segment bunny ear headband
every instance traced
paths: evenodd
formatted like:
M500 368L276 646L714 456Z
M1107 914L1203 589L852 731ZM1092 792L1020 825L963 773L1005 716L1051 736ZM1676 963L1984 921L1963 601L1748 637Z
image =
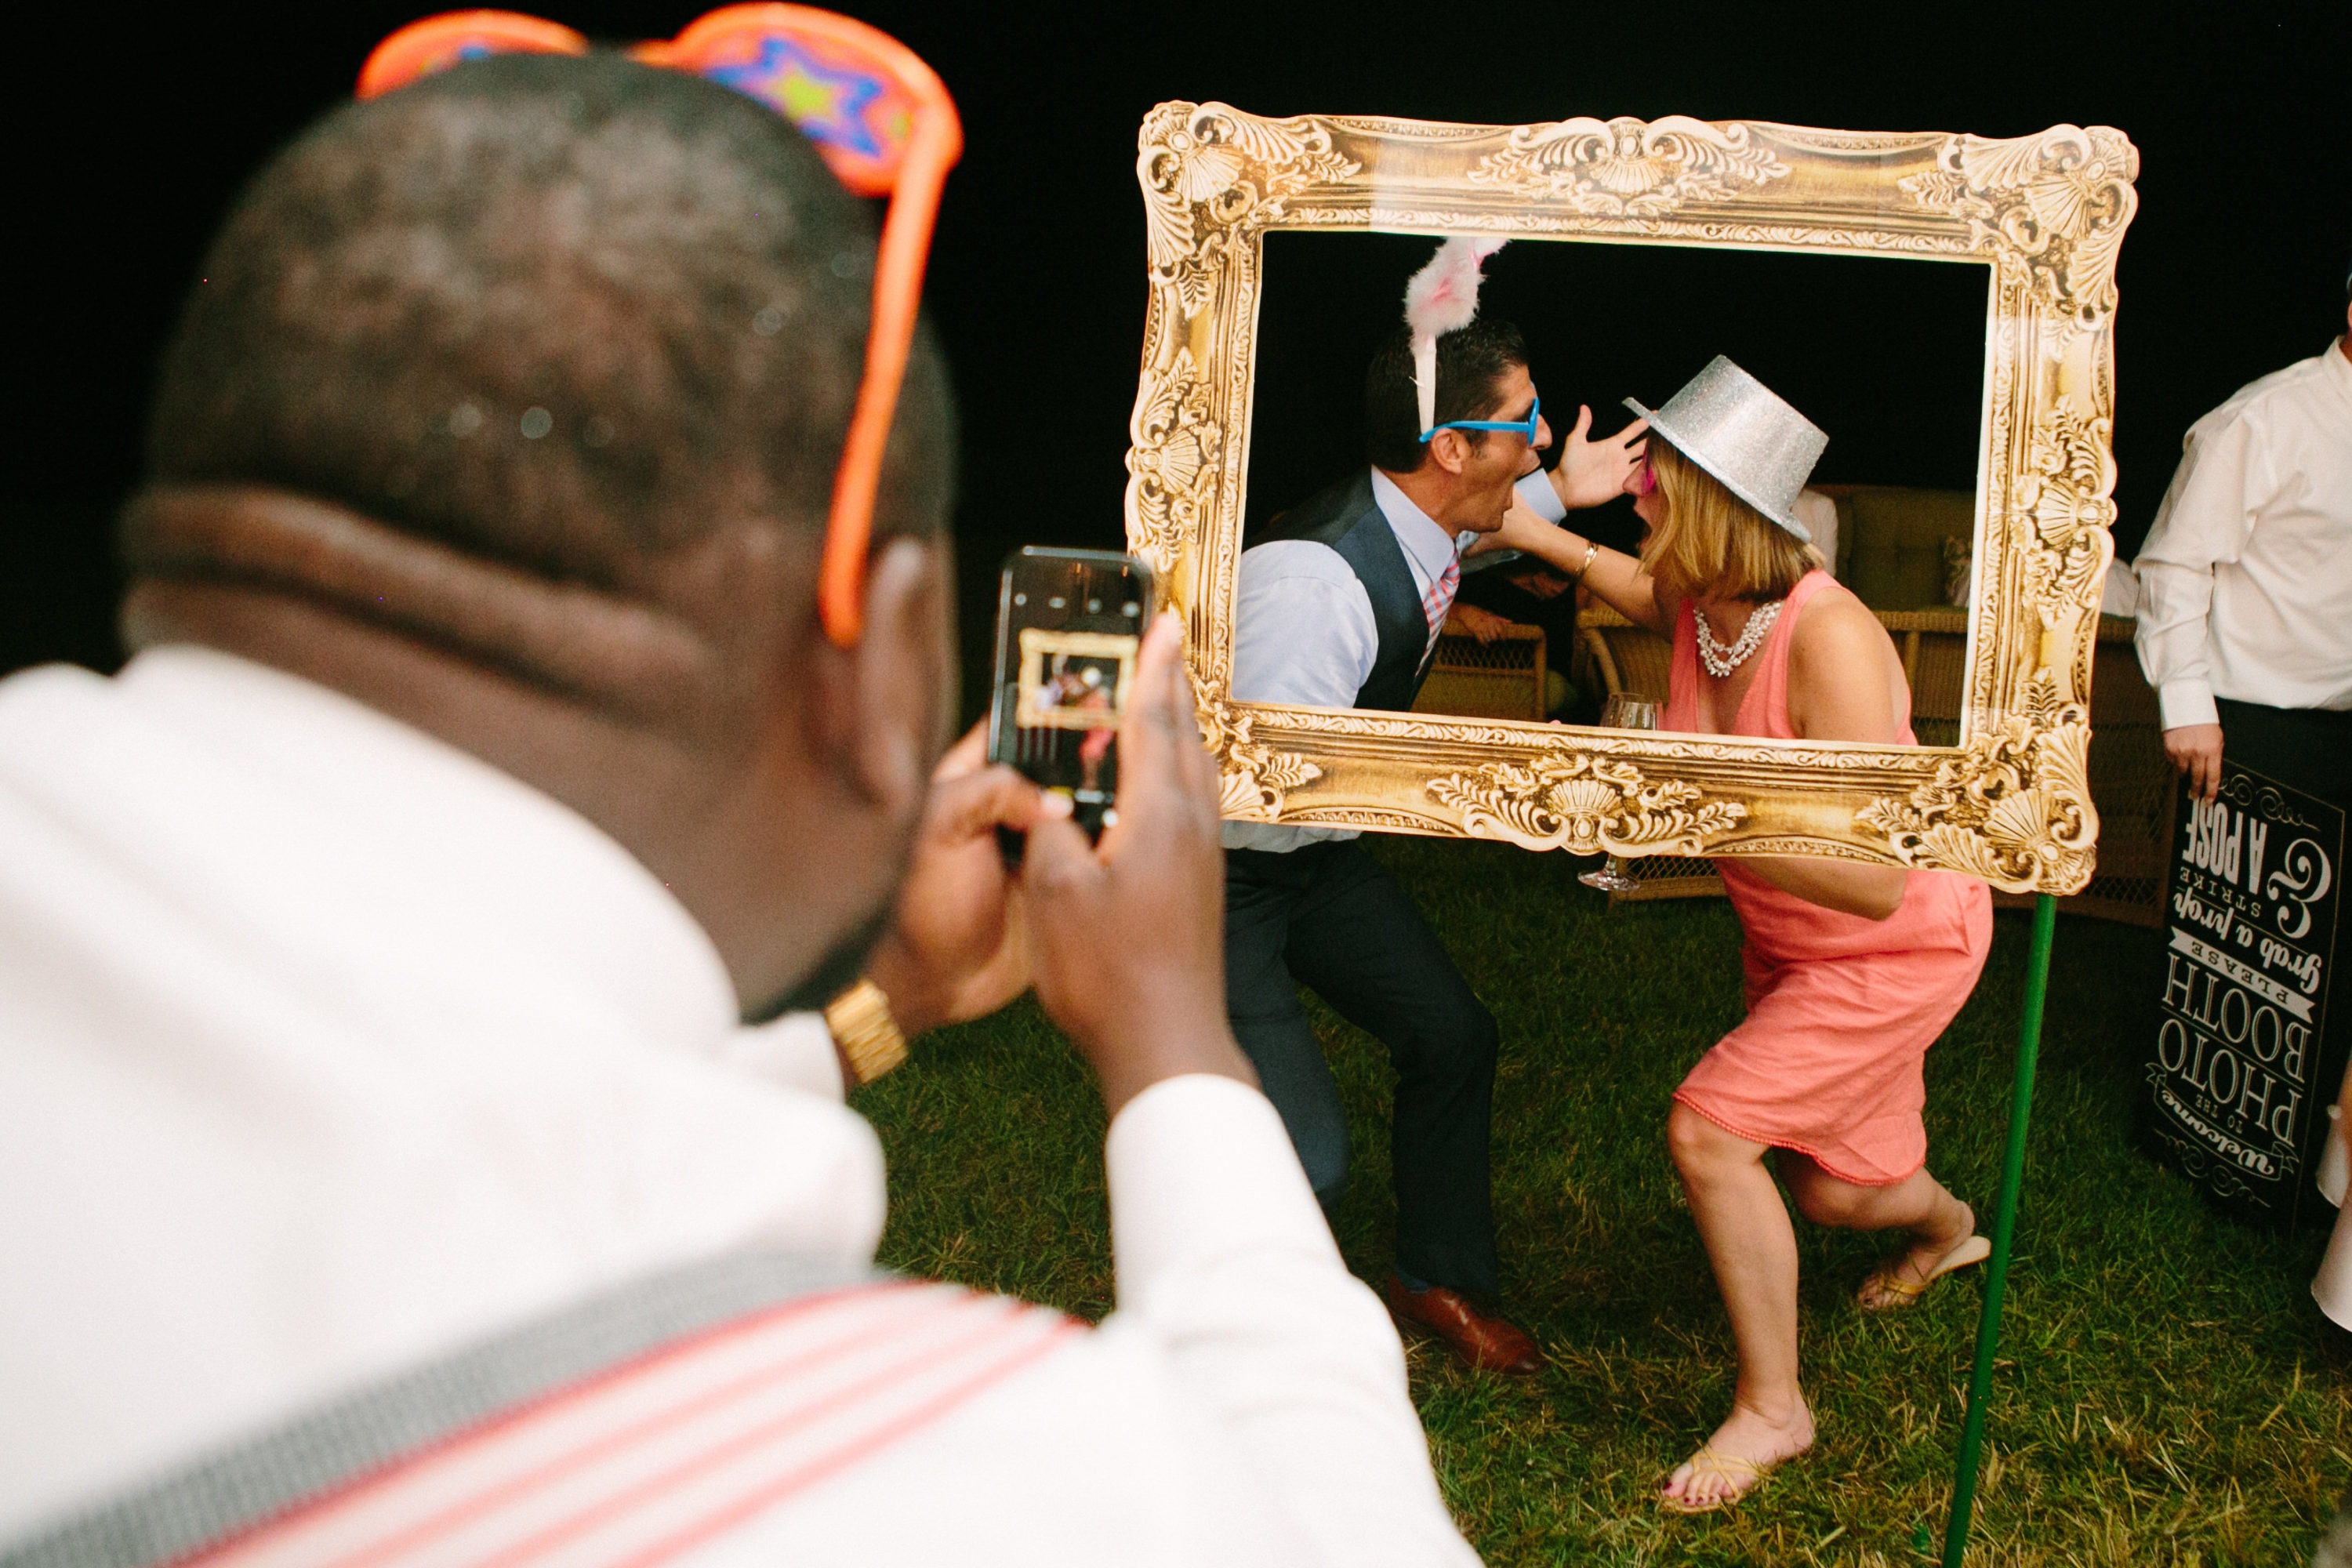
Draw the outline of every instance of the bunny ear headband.
M944 178L962 151L961 123L946 88L922 60L889 36L849 17L799 4L755 3L727 5L693 22L674 39L639 44L627 52L644 63L700 74L770 105L808 136L842 185L857 196L891 198L879 243L863 379L835 479L819 583L819 606L827 636L837 647L853 647L860 638L866 557L882 462L915 328L923 273ZM510 12L478 10L442 14L404 26L378 46L362 67L356 95L367 100L468 59L504 52L585 54L589 40L560 24Z
M1430 261L1408 282L1404 305L1415 369L1420 434L1426 437L1433 428L1437 376L1437 340L1441 335L1465 328L1475 320L1484 261L1508 242L1505 239L1454 237L1444 240Z

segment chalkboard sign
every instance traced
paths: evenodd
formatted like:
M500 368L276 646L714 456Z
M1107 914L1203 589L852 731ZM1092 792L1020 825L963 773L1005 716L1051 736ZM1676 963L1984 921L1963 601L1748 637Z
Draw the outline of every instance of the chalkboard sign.
M2227 761L2217 799L2210 803L2182 795L2177 816L2166 917L2163 988L2152 1055L2146 1064L2152 1131L2186 1173L2226 1205L2248 1215L2289 1223L2314 1206L2334 1217L2312 1180L2345 1066L2328 1048L2326 1029L2342 869L2345 812Z

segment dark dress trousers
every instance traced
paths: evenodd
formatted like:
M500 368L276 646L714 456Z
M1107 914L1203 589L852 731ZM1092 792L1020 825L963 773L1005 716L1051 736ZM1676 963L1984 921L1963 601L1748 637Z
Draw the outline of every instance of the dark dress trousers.
M1227 999L1231 1026L1283 1119L1312 1185L1328 1208L1346 1185L1349 1134L1334 1082L1296 990L1301 982L1386 1047L1398 1076L1392 1108L1391 1167L1398 1211L1397 1268L1422 1282L1485 1292L1498 1289L1487 1153L1498 1030L1417 908L1358 839L1312 842L1288 853L1234 849L1226 852L1225 939ZM1363 470L1276 519L1250 544L1303 538L1331 545L1367 589L1379 637L1377 656L1354 707L1407 710L1423 681L1430 626L1402 548L1372 495L1369 470Z
M2224 757L2292 788L2304 791L2338 806L2352 809L2352 710L2281 708L2217 698L2216 708L2224 736Z
M2224 758L2288 786L2352 812L2352 710L2283 708L2217 698L2216 706L2224 738ZM2352 1007L2331 982L2322 1036L2319 1070L2325 1075L2352 1054ZM2331 1095L2337 1090L2333 1079L2322 1079L2321 1087ZM2345 952L2344 940L2338 937L2337 952Z

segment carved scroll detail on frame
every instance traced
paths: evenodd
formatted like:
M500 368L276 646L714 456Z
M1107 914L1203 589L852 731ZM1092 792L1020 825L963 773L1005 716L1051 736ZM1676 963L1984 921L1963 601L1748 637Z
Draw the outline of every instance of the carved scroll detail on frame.
M2036 547L2027 564L2027 590L2037 601L2084 607L2095 605L2108 557L2105 542L2117 510L2110 497L2116 475L2110 453L2111 420L2086 418L2063 406L2045 415L2032 433L2015 504L2032 522Z
M1186 320L1200 314L1214 283L1212 252L1248 237L1281 214L1284 202L1313 184L1353 176L1361 166L1335 153L1331 130L1312 117L1273 121L1212 104L1167 103L1153 110L1142 129L1138 169L1147 197L1147 238L1153 284L1171 291Z
M2137 153L2120 132L2103 127L2060 126L2032 137L1997 141L1965 135L1948 137L1937 153L1934 169L1897 180L1897 186L1923 205L1949 213L1967 222L1971 239L1979 248L2008 251L2023 260L2037 292L2073 331L2104 327L2115 308L2115 257L2136 206Z
M1853 132L1746 121L1576 118L1527 127L1457 125L1340 114L1264 120L1222 104L1168 103L1150 111L1138 139L1151 282L1126 491L1128 541L1160 571L1163 598L1184 614L1202 728L1222 763L1225 813L1234 818L1507 838L1534 847L1715 854L1810 854L1964 871L2013 891L2075 892L2090 879L2097 826L2084 767L2099 581L2112 552L2115 262L2136 205L2137 151L2115 130L2065 126L2007 142L1945 132ZM1989 267L1986 412L1979 457L1980 530L1962 738L1958 749L1779 742L1739 737L1570 731L1523 722L1236 703L1230 689L1265 233L1274 230L1491 235L1936 259Z
M2098 820L2090 798L2087 763L2090 731L2084 705L2054 701L2053 685L2046 677L2034 689L2039 710L2011 718L1995 733L1980 736L1938 765L1935 777L1902 800L1880 799L1856 813L1858 823L1885 834L1897 859L1906 865L1966 872L2010 890L2080 887L2091 875Z
M1287 793L1323 776L1321 768L1295 753L1276 751L1252 739L1253 714L1221 701L1202 700L1198 712L1205 741L1221 763L1221 816L1229 820L1275 821L1282 816Z
M1165 374L1155 377L1134 415L1127 466L1134 479L1134 510L1139 528L1129 547L1164 578L1202 521L1202 505L1213 486L1223 431L1211 417L1208 389L1189 350L1180 349Z
M1748 816L1747 808L1735 803L1704 800L1697 786L1680 781L1651 782L1633 763L1582 752L1559 752L1542 756L1527 765L1498 762L1432 780L1425 787L1436 801L1459 812L1465 831L1479 836L1501 838L1529 849L1562 848L1573 853L1693 854Z
M1740 187L1787 177L1790 170L1769 151L1751 139L1748 126L1736 121L1717 126L1679 115L1646 123L1633 117L1570 119L1554 124L1515 128L1503 150L1485 158L1467 174L1468 180L1559 202L1577 213L1612 216L1660 216L1693 202L1726 198Z

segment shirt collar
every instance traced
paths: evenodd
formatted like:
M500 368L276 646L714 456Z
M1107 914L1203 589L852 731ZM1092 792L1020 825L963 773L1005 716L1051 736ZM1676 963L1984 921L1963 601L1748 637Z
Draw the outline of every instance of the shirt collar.
M1462 541L1472 537L1466 533L1456 539L1430 518L1386 473L1375 467L1370 469L1371 488L1376 503L1424 583L1436 583L1448 565L1456 562Z

